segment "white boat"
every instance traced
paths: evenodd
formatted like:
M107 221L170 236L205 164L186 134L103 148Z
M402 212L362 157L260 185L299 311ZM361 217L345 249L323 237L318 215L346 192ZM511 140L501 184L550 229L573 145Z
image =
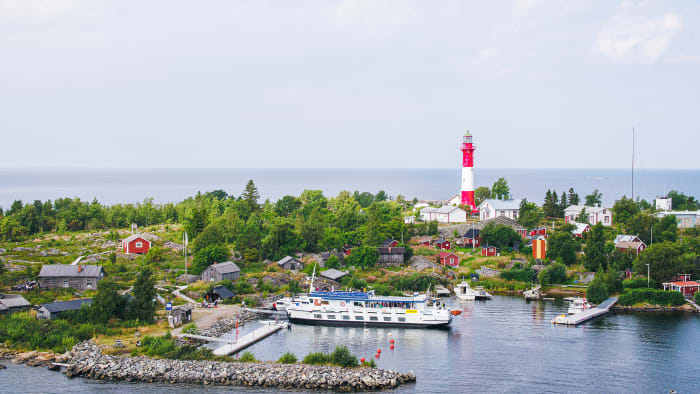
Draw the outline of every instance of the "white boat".
M274 302L272 306L274 310L285 312L287 309L291 304L293 299L287 298L283 298Z
M541 285L538 285L534 287L534 288L526 290L523 293L525 300L538 300L540 299L542 295L540 292Z
M476 293L470 286L468 282L464 281L456 285L454 289L457 298L461 300L466 300L468 301L475 300Z
M419 328L438 327L447 327L452 319L452 312L441 303L436 303L432 306L426 306L427 295L415 293L408 297L377 296L373 291L313 291L313 275L309 295L295 297L286 310L291 323L345 326L414 327Z
M584 298L570 298L570 302L567 314L572 315L581 312L588 309L592 308L592 305Z
M484 289L482 286L478 286L474 288L475 292L475 299L478 300L484 300L491 299L492 295L486 291Z

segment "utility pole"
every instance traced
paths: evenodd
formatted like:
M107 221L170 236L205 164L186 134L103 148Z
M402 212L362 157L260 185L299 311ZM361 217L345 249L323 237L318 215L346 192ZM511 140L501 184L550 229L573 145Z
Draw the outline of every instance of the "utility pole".
M649 289L650 285L650 264L646 264L648 268L648 286L647 286Z
M632 191L631 190L632 197L632 201L634 201L634 161L635 141L635 132L634 127L633 125L632 140L632 170L631 177L632 183L631 187Z

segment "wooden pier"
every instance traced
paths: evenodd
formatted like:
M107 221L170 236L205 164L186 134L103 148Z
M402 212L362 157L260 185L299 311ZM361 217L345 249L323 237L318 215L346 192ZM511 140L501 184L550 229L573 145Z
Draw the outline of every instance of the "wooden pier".
M571 326L575 326L594 318L608 313L610 309L617 301L617 297L608 298L608 299L596 307L594 307L572 315L567 315L563 314L556 317L552 320L552 324L559 324Z
M213 352L213 354L218 356L229 355L240 351L267 337L280 330L287 327L288 323L284 322L270 321L266 323L261 327L248 334L241 337L236 340L231 341L217 348Z

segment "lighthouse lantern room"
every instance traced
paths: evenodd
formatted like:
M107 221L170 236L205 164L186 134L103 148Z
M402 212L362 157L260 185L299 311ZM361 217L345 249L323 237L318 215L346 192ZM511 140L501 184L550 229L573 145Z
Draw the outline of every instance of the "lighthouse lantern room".
M475 148L472 141L472 134L468 131L464 134L462 143L460 148L463 154L462 167L461 203L461 205L470 207L472 212L476 211L474 192L474 180L473 176L474 154Z

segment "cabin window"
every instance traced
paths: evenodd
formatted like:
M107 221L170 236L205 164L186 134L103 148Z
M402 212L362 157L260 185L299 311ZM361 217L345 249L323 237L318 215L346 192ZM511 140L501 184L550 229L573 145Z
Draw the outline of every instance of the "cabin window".
M364 320L364 317L362 316L357 315L359 316L355 316L355 320Z
M401 322L405 322L405 317L398 317L398 321Z
M378 319L378 317L376 316L371 316L370 315L369 320L373 321L377 321Z
M350 316L348 315L343 315L342 318L344 320L350 320Z
M320 314L314 314L314 318L319 319L323 318L322 317L322 315Z
M69 281L68 279L64 279L63 282L63 286L64 288L68 288L69 286Z
M92 280L88 280L90 279L86 280L86 287L88 288L92 288Z
M353 305L357 307L363 307L363 303L361 302L354 302L354 304Z
M136 242L135 245L136 248L141 248L143 246L142 242Z
M384 317L384 321L388 322L391 321L391 317Z
M605 223L609 223L609 218L610 220L609 216L605 216Z
M334 315L329 315L331 314L327 315L328 320L329 319L331 319L335 320L336 318L336 316Z
M323 304L321 305L329 305L329 301L325 300L324 299L321 303Z

